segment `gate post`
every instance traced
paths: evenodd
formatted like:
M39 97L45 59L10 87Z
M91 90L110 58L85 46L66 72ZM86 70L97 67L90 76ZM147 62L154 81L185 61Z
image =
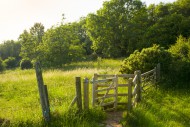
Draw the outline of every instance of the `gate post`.
M98 77L97 74L94 74L93 80L92 83L93 87L92 85L92 106L94 107L96 102L97 94L96 89L97 91L97 86L96 81Z
M39 62L36 62L35 65L36 76L37 80L39 93L40 97L40 100L42 111L43 116L46 121L49 121L50 119L50 114L49 103L48 98L47 87L45 86L44 85L42 74L42 72L41 67Z
M118 98L118 77L119 76L115 75L114 83L115 81L114 85L115 89L115 101L114 106L115 110L117 110Z
M128 84L128 110L129 112L132 108L132 80L134 79L130 78L129 77Z
M84 95L84 101L83 106L84 104L84 109L89 109L89 82L88 78L85 78L83 81Z
M137 102L140 102L142 97L141 96L141 71L137 70L139 71L135 71L135 73L137 76Z
M82 111L82 102L81 89L81 78L80 77L76 77L76 90L77 102L77 106L79 110L79 112Z

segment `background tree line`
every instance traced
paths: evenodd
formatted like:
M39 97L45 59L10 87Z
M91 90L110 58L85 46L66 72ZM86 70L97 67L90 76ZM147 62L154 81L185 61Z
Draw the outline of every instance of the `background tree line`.
M153 44L157 44L167 49L176 43L178 37L181 35L185 38L188 38L190 34L190 0L178 0L172 3L161 3L157 5L154 4L147 6L139 0L112 0L104 2L102 9L101 8L95 13L82 18L78 22L64 23L60 23L59 25L53 26L45 32L43 24L39 23L35 23L29 30L24 30L16 41L10 40L6 41L2 44L0 44L0 53L2 69L6 66L8 68L19 66L20 62L29 63L37 60L41 61L44 66L49 67L60 67L64 64L76 61L94 59L98 56L106 58L112 58L127 57L136 50L140 50L152 46Z

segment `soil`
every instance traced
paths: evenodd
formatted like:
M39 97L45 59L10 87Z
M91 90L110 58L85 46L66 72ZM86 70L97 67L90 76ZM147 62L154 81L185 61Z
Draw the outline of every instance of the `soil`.
M111 111L113 112L109 111L111 112L107 112L107 118L102 124L102 126L107 127L123 127L121 123L120 125L121 118L122 120L123 112L121 111Z

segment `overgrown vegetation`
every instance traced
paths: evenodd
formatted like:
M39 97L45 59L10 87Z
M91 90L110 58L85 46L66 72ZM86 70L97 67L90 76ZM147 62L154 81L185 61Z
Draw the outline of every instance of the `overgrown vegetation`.
M155 45L152 47L148 48L144 48L141 52L137 51L136 51L127 58L124 61L122 66L121 67L120 72L125 73L132 73L136 70L140 70L143 72L145 72L155 67L157 63L161 63L161 68L162 79L160 85L160 86L169 88L173 87L174 88L189 88L190 79L189 78L190 72L189 67L190 69L190 56L189 58L190 50L190 44L189 39L183 38L185 37L180 36L177 41L177 43L173 45L167 50L162 47Z
M190 104L188 103L190 100L189 91L187 90L183 91L179 90L175 91L169 90L165 90L159 89L160 90L151 89L153 90L149 90L148 94L143 94L143 96L142 100L136 108L135 107L131 113L126 113L122 122L126 127L177 127L189 127L190 125L190 120L189 122L190 116Z

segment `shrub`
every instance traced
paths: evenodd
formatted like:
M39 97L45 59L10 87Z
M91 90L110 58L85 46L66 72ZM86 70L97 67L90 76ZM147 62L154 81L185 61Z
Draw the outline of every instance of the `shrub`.
M5 69L5 65L1 58L0 59L0 72L4 71Z
M188 45L181 41L185 41L183 40L178 40L176 44L172 46L169 50L165 50L165 49L157 45L155 45L152 47L143 49L141 52L137 51L136 51L127 58L124 61L120 69L121 74L122 73L133 73L137 70L141 70L142 73L148 71L152 69L156 66L157 62L161 64L161 76L162 76L160 85L164 86L165 87L176 87L180 88L189 87L190 77L189 79L190 72L189 67L190 69L190 61L188 55L190 51L190 49Z
M172 81L177 83L180 82L180 84L184 84L182 85L186 87L188 86L189 88L190 77L189 79L190 71L190 38L188 39L185 38L181 36L179 36L176 43L169 48L168 51L172 54L173 60L172 64L171 65L170 70L171 74L169 75L172 75L173 79Z
M20 68L23 70L24 69L30 69L34 66L33 65L31 61L27 59L22 59L24 60L21 60L20 64Z
M164 48L157 45L153 45L155 46L149 48L145 48L140 52L136 50L136 51L127 58L124 61L120 69L120 72L123 73L134 73L134 71L139 70L141 70L142 73L148 71L152 69L159 63L161 64L162 70L162 71L167 72L168 72L169 67L171 63L171 58L172 60L171 54L166 50Z
M6 66L6 68L10 69L11 68L15 68L17 66L17 62L15 58L13 57L8 57L8 58L4 60L4 62Z
M139 70L141 70L141 74L142 73L146 72L152 69L159 63L161 64L161 77L162 75L161 81L169 81L172 79L170 73L170 66L172 63L172 58L171 53L170 53L162 47L161 47L158 45L153 45L153 47L148 48L144 48L141 52L137 51L136 51L127 58L124 61L120 69L120 72L123 73L134 73L134 71ZM166 84L160 83L160 85L164 85ZM169 84L165 83L168 85L171 85ZM167 87L169 86L165 86L163 87Z

